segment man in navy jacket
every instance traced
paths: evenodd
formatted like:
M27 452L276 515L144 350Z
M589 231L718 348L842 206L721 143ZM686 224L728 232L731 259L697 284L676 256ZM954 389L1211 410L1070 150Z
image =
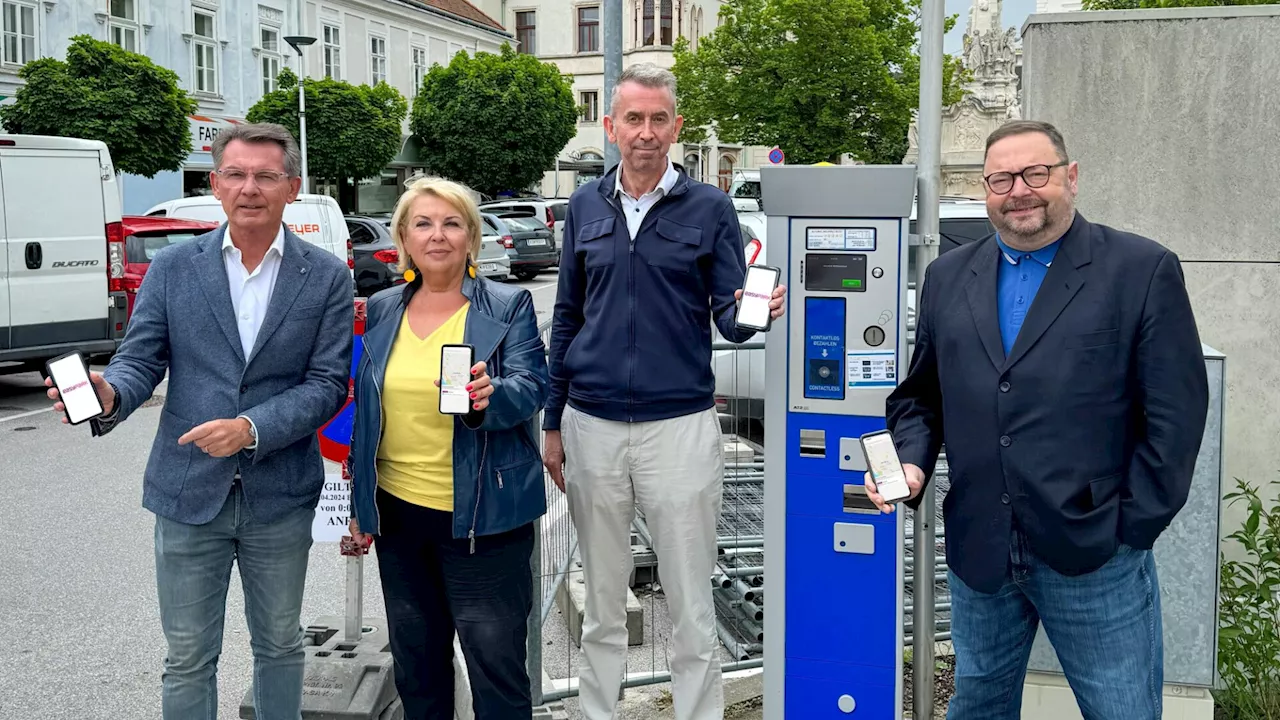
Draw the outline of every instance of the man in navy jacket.
M568 207L550 347L551 391L544 414L545 462L557 486L567 492L571 514L579 535L586 589L579 694L585 720L611 720L626 666L626 595L632 563L630 529L636 503L642 507L652 538L673 623L671 669L676 720L721 720L723 705L711 589L723 473L723 447L713 399L714 379L710 366L712 321L727 340L741 343L754 334L735 327L735 302L740 296L746 267L741 233L731 200L718 188L692 180L667 158L683 121L675 112L675 79L670 72L647 63L630 66L619 78L604 127L621 151L621 166L574 192ZM785 287L778 287L770 303L774 319L782 315Z
M1086 720L1160 720L1163 674L1160 597L1152 546L1186 501L1206 420L1209 393L1201 345L1177 256L1149 239L1089 222L1074 209L1078 171L1058 130L1045 123L1015 120L988 137L984 172L989 216L999 234L945 254L928 267L922 291L915 348L908 375L887 402L888 421L913 491L912 508L945 440L951 483L944 502L957 688L949 709L948 720L1016 720L1021 714L1022 685L1037 624L1043 622Z

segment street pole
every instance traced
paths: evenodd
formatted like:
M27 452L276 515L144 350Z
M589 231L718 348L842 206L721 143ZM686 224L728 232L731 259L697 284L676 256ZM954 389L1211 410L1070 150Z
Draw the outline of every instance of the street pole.
M603 11L604 72L604 115L611 115L614 88L622 71L622 0L604 0ZM603 138L604 158L604 171L620 163L620 154L616 144L609 142L607 132Z
M305 85L303 81L305 77L305 56L300 53L300 69L304 74L298 79L299 95L300 150L301 154L301 193L308 193L308 163L305 106Z
M301 158L301 193L308 193L308 174L305 108L305 85L304 81L306 77L304 49L317 41L315 37L297 35L299 36L287 36L283 39L294 49L299 58L298 86L299 94L299 139Z
M944 34L944 0L923 0L921 20L919 98L917 119L919 154L917 169L917 231L922 243L915 248L915 285L916 331L918 336L921 319L921 301L926 268L937 255L939 240L939 205L941 181L941 124ZM934 667L935 619L934 614L935 502L935 484L929 482L913 518L913 695L912 718L927 720L934 717Z

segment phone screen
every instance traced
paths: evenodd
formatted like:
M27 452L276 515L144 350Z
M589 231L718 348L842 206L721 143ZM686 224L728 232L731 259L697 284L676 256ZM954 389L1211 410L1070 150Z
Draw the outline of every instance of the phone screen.
M869 470L880 494L887 500L901 499L909 495L906 479L890 433L885 432L871 435L863 439L863 445L867 458Z
M466 414L470 409L470 399L466 387L470 380L471 348L454 345L442 348L440 400L440 412L446 414Z
M49 373L57 386L71 423L79 423L101 414L103 409L81 357L76 354L55 360L49 367Z
M769 324L770 314L769 304L775 286L778 273L773 269L756 266L751 266L747 269L742 296L737 318L738 324L748 327L764 328Z

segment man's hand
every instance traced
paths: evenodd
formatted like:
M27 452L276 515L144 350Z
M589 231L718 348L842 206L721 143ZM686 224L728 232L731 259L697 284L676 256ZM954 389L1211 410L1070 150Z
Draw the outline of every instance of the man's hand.
M914 464L903 463L906 480L910 493L909 497L896 502L901 502L917 497L923 486L925 477L922 469ZM894 505L886 502L878 492L877 487L868 471L864 476L864 484L868 496L881 512L887 514L894 512Z
M769 305L771 318L775 320L781 318L785 313L785 297L787 289L785 285L780 285L773 290ZM740 302L742 297L742 289L735 290L735 300Z
M200 450L213 457L229 457L244 449L253 442L249 420L245 418L212 420L197 426L179 438L178 445L184 445L194 442Z
M103 408L102 416L109 415L114 408L116 398L112 387L105 381L100 373L90 372L89 377L92 384ZM48 398L55 401L53 408L55 412L63 415L62 423L69 424L65 414L65 407L60 398L60 393L54 385L51 378L46 378L44 384L48 389L46 393Z
M563 448L561 432L557 430L547 430L544 435L544 450L543 455L544 465L550 473L554 483L561 492L565 492L565 484L563 474L563 467L565 463L565 456Z

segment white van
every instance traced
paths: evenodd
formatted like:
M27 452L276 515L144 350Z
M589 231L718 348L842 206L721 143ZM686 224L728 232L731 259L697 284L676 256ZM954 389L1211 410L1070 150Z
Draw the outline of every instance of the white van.
M79 351L86 356L114 353L124 334L128 304L124 289L124 237L119 186L109 152L104 142L72 138L0 134L0 364L5 372L42 369L45 361L66 352Z
M331 196L317 194L300 194L295 201L285 207L284 221L288 228L301 239L325 250L347 263L349 268L354 268L354 259L349 231L340 207ZM164 216L224 223L227 218L219 200L212 195L186 197L164 202L150 208L145 214L149 216Z

